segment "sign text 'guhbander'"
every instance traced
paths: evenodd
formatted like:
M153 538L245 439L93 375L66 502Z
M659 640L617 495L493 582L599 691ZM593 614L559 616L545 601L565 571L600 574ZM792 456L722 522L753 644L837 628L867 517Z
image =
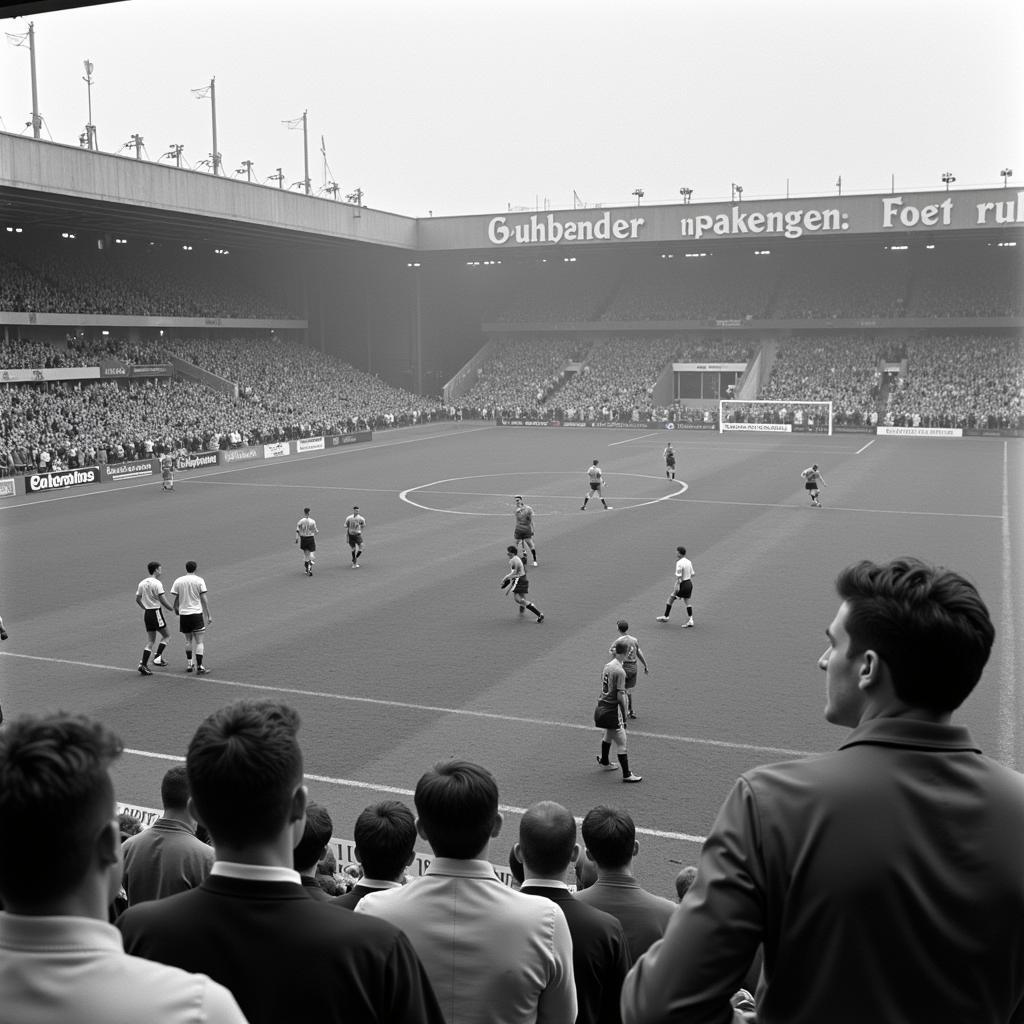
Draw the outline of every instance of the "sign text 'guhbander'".
M510 226L506 216L494 217L489 221L487 231L490 242L496 245L503 245L509 242L520 244L556 244L563 241L624 240L638 238L640 229L645 223L644 217L618 218L613 220L610 212L605 212L602 216L592 219L562 221L552 213L545 215L531 215L528 221Z

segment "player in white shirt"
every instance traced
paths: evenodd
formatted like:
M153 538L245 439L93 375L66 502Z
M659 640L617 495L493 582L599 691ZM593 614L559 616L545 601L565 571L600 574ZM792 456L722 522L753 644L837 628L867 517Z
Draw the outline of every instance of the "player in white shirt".
M358 558L361 556L363 548L363 531L366 525L366 519L359 513L359 506L353 506L353 511L345 520L346 537L351 551L352 568L359 568Z
M167 644L169 633L163 612L164 608L173 612L173 605L166 599L163 585L159 578L162 572L162 564L153 560L147 566L148 576L138 584L135 600L144 613L144 626L147 633L147 643L143 650L138 670L141 675L153 675L152 670L148 667L153 644L158 632L161 638L152 663L163 668L167 664L162 656Z
M679 598L685 599L688 622L683 623L683 628L689 628L694 626L692 603L691 599L693 587L692 580L695 574L692 563L686 556L686 548L678 545L677 549L678 557L675 568L675 575L674 588L667 599L664 614L656 617L658 622L667 622L674 602Z
M603 496L603 488L604 480L603 473L599 466L599 459L594 459L592 465L587 470L589 490L585 496L583 503L581 507L581 511L586 509L588 501L591 497L596 495L600 500L605 510L610 510Z
M522 556L525 560L525 555L527 548L531 552L533 565L537 567L537 552L533 538L534 534L533 522L534 512L531 506L525 503L522 495L517 495L513 498L515 503L514 512L515 521L514 534L514 539L518 545L522 545Z
M212 616L209 611L206 581L196 574L197 564L193 559L185 564L186 574L175 579L170 592L174 599L173 611L179 615L179 631L184 635L186 650L187 672L193 672L193 648L195 653L196 674L207 674L210 670L203 665L205 651L204 642L204 633L207 625L212 624Z
M312 576L315 564L316 538L318 534L318 528L316 522L310 515L310 507L304 507L304 515L298 522L296 528L296 543L300 545L300 549L304 560L304 571L308 576Z

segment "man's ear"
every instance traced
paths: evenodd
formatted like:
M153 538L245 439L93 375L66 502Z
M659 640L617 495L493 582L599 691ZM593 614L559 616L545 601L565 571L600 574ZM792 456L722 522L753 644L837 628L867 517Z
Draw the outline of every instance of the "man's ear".
M197 824L201 824L206 827L197 810L193 799L190 796L187 801L187 811L190 816Z
M119 862L121 858L120 851L121 843L119 823L116 818L105 823L97 833L94 842L94 852L98 864L105 869Z
M503 817L501 813L497 811L491 833L491 838L495 838L500 834L503 823Z
M521 864L525 864L523 857L521 848L521 844L518 842L514 844L512 850L513 854L518 862Z
M638 841L634 841L633 858L637 856L639 852L639 845Z
M574 845L570 859L570 864L574 864L579 858L582 851L579 843L577 841Z
M873 688L880 682L885 663L873 649L867 649L859 655L860 665L858 672L858 688L863 691Z
M308 800L308 792L307 788L304 784L297 787L293 795L290 810L289 822L292 823L304 819Z

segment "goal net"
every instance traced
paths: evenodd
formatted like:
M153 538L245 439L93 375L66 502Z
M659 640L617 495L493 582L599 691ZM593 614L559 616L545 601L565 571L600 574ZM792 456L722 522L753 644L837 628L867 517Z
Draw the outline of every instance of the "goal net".
M774 432L783 433L798 432L833 434L833 403L828 401L742 400L724 399L719 401L719 431Z

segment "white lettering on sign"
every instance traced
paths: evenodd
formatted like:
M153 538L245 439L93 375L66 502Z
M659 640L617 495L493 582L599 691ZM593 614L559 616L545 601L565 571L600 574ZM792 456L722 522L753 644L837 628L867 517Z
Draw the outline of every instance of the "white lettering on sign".
M882 203L883 229L908 228L918 226L950 225L953 200L950 196L941 203L925 205L920 207L912 204L905 204L902 196L883 197Z
M551 212L545 216L532 215L527 222L509 225L507 216L494 217L489 221L487 229L488 240L493 244L502 245L511 242L518 244L535 244L539 243L556 244L563 241L579 241L637 239L646 219L642 217L612 219L610 211L595 220L561 221Z
M1018 192L1015 199L1003 200L976 204L977 217L976 224L1017 224L1024 223L1024 192ZM990 219L990 214L994 214L994 219Z
M699 239L710 233L721 236L772 234L781 234L788 238L797 238L807 233L849 230L848 215L837 208L819 209L802 209L767 211L744 211L739 204L733 206L729 213L707 214L680 218L681 237Z

